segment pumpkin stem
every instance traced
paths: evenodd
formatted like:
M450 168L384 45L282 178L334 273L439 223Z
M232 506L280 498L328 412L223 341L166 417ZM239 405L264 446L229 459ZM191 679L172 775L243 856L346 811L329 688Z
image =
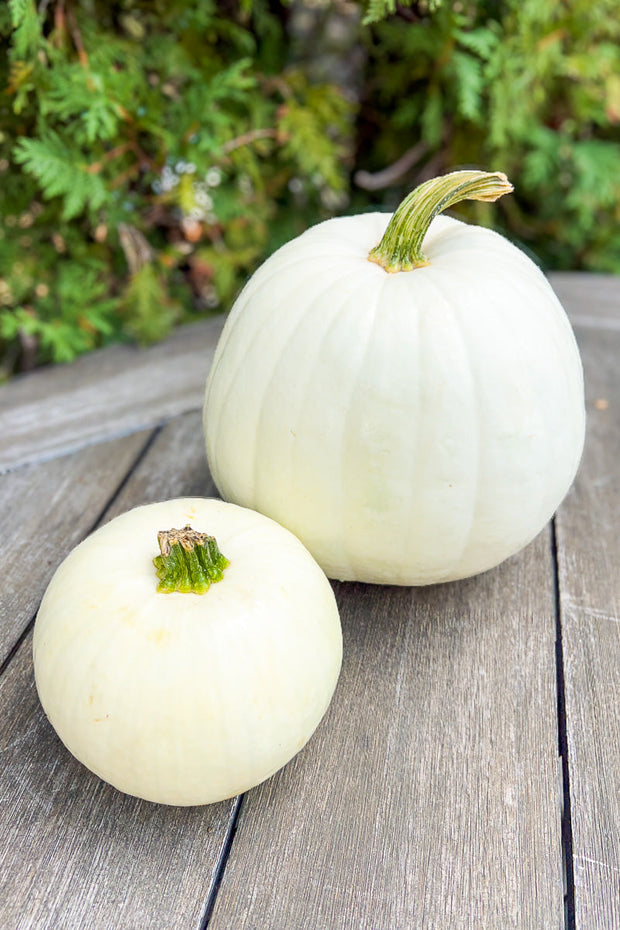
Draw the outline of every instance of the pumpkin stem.
M431 264L422 250L423 241L434 217L444 210L463 200L494 201L514 189L504 173L498 172L492 173L474 170L462 170L428 180L413 190L402 202L394 213L380 242L369 254L369 260L381 265L388 272L408 271Z
M198 532L189 525L180 530L174 529L158 532L158 541L161 554L153 559L159 581L158 592L170 593L176 591L186 593L204 594L212 583L222 580L224 570L230 563L220 551L214 537Z

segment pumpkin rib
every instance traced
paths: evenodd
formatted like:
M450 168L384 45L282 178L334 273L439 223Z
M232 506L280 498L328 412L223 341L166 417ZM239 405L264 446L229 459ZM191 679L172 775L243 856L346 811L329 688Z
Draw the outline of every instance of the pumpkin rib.
M576 340L570 323L556 295L544 274L540 271L540 274L532 277L528 283L535 282L541 295L548 298L551 292L555 301L555 308L557 312L552 315L550 313L537 315L537 321L542 327L544 320L544 336L552 344L559 361L564 355L569 344L573 352L574 360L581 370L581 362ZM513 289L522 296L524 306L528 306L531 301L531 296L524 287L520 277L512 281ZM562 371L566 374L566 365L561 365ZM562 340L558 337L562 334Z
M255 353L257 342L261 335L268 339L277 330L280 319L291 315L291 306L296 306L291 291L299 287L299 280L291 283L291 288L278 294L278 309L271 312L270 317L266 318L264 313L257 311L254 315L258 325L251 330L247 327L248 315L244 314L246 329L242 334L238 357L226 373L226 381L222 384L222 374L214 367L209 378L209 389L213 391L215 383L222 399L217 405L218 420L209 426L209 432L213 435L220 436L225 429L226 418L231 416L230 405L235 399L235 387L240 373L247 361L249 355ZM224 470L220 468L218 449L213 447L209 452L212 471L221 476ZM332 287L334 282L330 281L321 293ZM252 293L248 295L252 301L256 300L256 295ZM269 354L273 357L273 349L271 345ZM221 477L215 481L219 488ZM339 272L339 267L335 266L334 271ZM299 322L303 320L302 313ZM207 406L205 401L205 415Z
M361 291L367 292L367 287L362 283L340 301L336 302L334 311L330 316L329 322L323 320L324 328L322 336L318 343L312 362L308 364L304 378L304 384L300 394L300 403L296 409L295 422L303 434L304 424L308 420L307 411L313 409L315 405L315 396L311 388L316 381L316 372L321 366L325 357L326 349L333 337L333 329L336 321L341 321L348 308L352 308L354 315L358 316L358 304ZM300 457L305 454L297 443L293 448L293 454L291 462L291 476L299 472L298 462ZM323 505L329 507L333 514L332 503L324 501ZM340 514L340 524L343 518Z
M474 277L471 270L462 267L457 269L451 268L449 272L455 279L466 280L480 289L479 279ZM510 320L512 336L509 341L515 346L515 354L518 354L518 346L522 343L521 332L518 323L511 314ZM519 542L514 542L511 546L511 551L506 553L503 558L507 558L530 541L539 530L532 535L521 537ZM546 416L536 395L531 394L531 405L536 411L537 417L545 420ZM543 511L542 502L550 494L542 484L539 489L539 500L538 511L541 515ZM550 455L549 446L545 446L546 466L540 470L542 475L549 473ZM477 504L474 512L473 527L480 523L481 513L479 504ZM477 544L471 533L465 553ZM544 435L550 434L546 427L546 423L542 422L540 428ZM477 492L477 499L480 499L482 489L479 485ZM479 401L478 406L481 411L485 409L485 405ZM522 293L520 288L514 287L515 292ZM502 325L506 327L507 321L505 317ZM486 567L490 568L498 562L494 562ZM541 522L530 519L530 523ZM527 295L523 296L524 303ZM488 286L486 280L484 286ZM545 522L549 519L547 515Z
M259 453L261 442L261 428L263 427L267 396L271 386L279 377L279 364L281 360L286 358L290 347L298 337L299 331L308 321L309 315L313 313L313 309L322 304L326 295L332 288L334 282L330 281L324 288L317 292L310 303L305 305L304 313L299 314L284 343L279 349L276 362L273 366L269 378L260 389L261 400L254 428L254 441L252 445L254 452L252 468L253 476L251 497L252 501L258 502L257 491L260 479L258 473L259 467L258 462L261 457ZM338 281L339 285L349 277L357 276L359 272L355 269L339 277Z
M248 293L246 304L258 302L262 292L271 286L273 278L280 278L284 270L289 271L297 264L307 266L307 260L287 263L285 269L277 268L266 279L253 282L254 286ZM243 324L245 331L244 335L246 344L251 348L256 338L262 331L265 321L265 317L258 314L254 316L257 325L251 331L248 324L252 317L246 314ZM283 312L280 316L285 316L290 313L291 308L288 302L292 292L299 288L299 278L292 280L286 291L278 290L275 306L282 305ZM339 275L341 268L340 260L335 260L332 264L323 269L324 275L332 271ZM272 330L277 327L278 320L273 318L273 310L268 320L268 324ZM238 369L231 377L232 383L236 380ZM246 357L242 357L239 362L239 369L243 364ZM239 316L247 309L242 305Z
M574 356L573 362L582 372L581 361L574 333L557 297L553 291L558 311L552 318L550 314L539 319L544 321L544 334L546 338L553 347L556 359L548 358L548 365L557 371L561 371L565 384L565 394L569 395L574 398L574 386L571 382L567 365L562 362L569 344ZM548 420L548 412L543 404L539 402L543 399L538 397L538 406L545 421L545 431L548 436L553 434L553 425ZM581 451L575 446L570 472L572 476L569 483L571 483L576 473L581 456ZM524 292L521 279L516 282L515 289L521 292L525 301L529 296ZM550 472L554 466L554 462L548 457L546 470ZM540 280L540 291L543 291L542 285L543 281L550 287L546 277L542 276ZM585 431L585 415L582 424L582 432ZM579 389L583 390L583 373Z
M515 269L521 271L525 268L531 273L533 265L544 278L544 274L533 261L513 243L491 228L468 224L453 217L437 216L431 225L424 244L427 250L433 249L435 257L429 256L431 265L435 264L438 259L453 263L455 256L473 255L478 261L483 257L487 265L490 255L498 257L503 265L509 260Z
M562 361L566 354L567 344L571 345L574 351L574 361L581 369L581 363L576 341L571 327L556 296L559 312L552 317L548 315L538 317L539 324L544 327L544 335L555 356L547 358L547 367L561 373L564 383L564 396L574 397L574 385L569 377L568 367ZM542 420L542 429L545 435L552 436L554 431L554 425L549 419L549 412L540 395L535 395L536 407ZM574 479L581 456L580 450L573 443L574 453L571 466L567 469L568 479L567 490ZM557 467L552 451L551 444L545 447L547 451L544 473L551 474ZM540 521L548 522L557 506L550 509L549 504L541 502ZM515 290L522 294L524 301L528 298L520 278L515 285ZM585 430L585 417L582 426L582 434ZM546 500L549 496L548 490L544 496ZM583 379L580 388L583 390Z
M477 480L474 496L474 506L472 510L472 518L467 538L459 564L463 563L466 559L467 554L478 542L475 536L475 529L479 522L480 514L480 503L482 487L483 470L480 466L480 456L478 456ZM485 430L482 424L488 417L486 405L483 401L484 393L481 389L479 376L472 370L476 393L476 406L479 414L478 419L478 444L481 449L484 445ZM443 274L448 273L459 282L466 281L468 285L473 284L475 290L480 288L480 281L476 278L474 279L469 269L451 267L448 271L442 269ZM472 354L471 344L468 339L464 337L468 350L468 359ZM464 325L461 323L461 333ZM515 344L519 344L517 339Z
M464 229L477 231L484 236L484 248L467 245L453 250L452 255L448 249L445 256L439 254L442 273L450 273L454 266L453 253L463 257L469 255L478 260L483 250L486 264L478 270L485 272L482 278L477 278L474 284L477 289L482 281L486 283L488 274L495 268L490 259L495 256L501 260L502 270L509 263L516 273L510 277L510 287L515 290L519 289L524 298L524 303L527 307L532 302L531 287L535 286L538 294L549 304L550 289L557 307L561 312L553 317L554 323L559 323L574 343L574 335L569 321L555 293L543 271L514 245L492 230L482 227L470 227L465 224L455 220ZM463 230L455 229L450 238L452 244L460 238L464 240ZM525 293L522 289L522 279L523 273L527 274L529 287ZM504 242L504 248L498 247ZM472 270L468 264L468 271ZM558 331L554 324L554 331Z
M481 227L472 227L480 233L478 245L468 244L456 248L455 244L461 239L465 239L464 230L455 229L449 239L452 249L438 250L432 265L448 273L454 266L454 256L467 260L471 257L478 267L482 252L485 262L477 269L485 275L477 282L484 281L489 273L495 266L493 259L497 258L501 265L503 272L508 264L515 272L510 277L510 285L514 288L520 285L523 274L527 274L529 286L535 286L537 293L548 302L550 285L546 276L542 270L514 245L492 230ZM565 329L573 331L557 297L551 288L554 297L562 312L562 323ZM453 221L466 230L473 229L458 221ZM461 263L467 264L468 270L473 270L468 260ZM433 249L436 243L429 243L428 249ZM531 291L527 296L527 302L531 303ZM442 240L445 234L441 232Z
M480 381L480 377L472 364L471 369L475 393L475 402L478 413L477 420L478 427L477 438L478 449L476 482L474 490L470 524L461 557L455 567L458 572L462 573L458 566L462 565L471 549L478 544L477 535L480 515L480 502L484 488L482 487L484 471L480 450L485 447L488 428L488 411ZM473 282L479 288L479 282L474 282L471 273L460 266L458 269L450 268L450 274L459 282ZM468 328L459 319L459 327L467 348L467 356L470 360L477 351L477 346L473 347L469 337L465 333Z
M409 505L407 509L408 518L403 542L407 552L411 552L412 542L412 533L416 526L414 514L419 507L418 500L415 491L419 457L421 445L419 430L415 429L415 441L414 445L415 451L415 461L412 461L410 480ZM410 309L415 310L417 356L414 363L412 359L412 367L416 374L417 411L421 405L420 396L421 392L420 383L420 361L422 352L421 321L422 309L418 306Z
M470 344L464 332L461 316L454 302L448 300L443 290L439 287L434 274L428 274L425 279L439 298L452 319L454 331L463 349L463 356L466 361L473 393L472 407L478 412L475 418L476 428L475 471L468 491L469 507L468 505L469 516L467 529L462 531L461 538L460 551L458 555L453 556L451 563L445 567L445 574L451 574L462 560L463 556L470 544L472 530L476 508L476 502L479 494L480 476L481 442L482 429L480 414L481 407L480 402L481 393L479 380L472 362L472 353Z
M65 734L73 732L78 716L78 709L85 706L83 696L87 691L85 685L86 679L92 676L93 669L108 668L111 660L114 666L118 666L118 628L108 629L94 640L91 625L81 630L77 626L73 633L78 633L78 638L73 638L72 647L65 654L62 665L66 671L67 666L82 670L82 674L77 682L72 679L72 691L66 692L65 710L69 712L70 718L60 722L60 726ZM93 712L98 714L96 719L100 726L97 738L99 746L106 746L105 754L114 753L115 749L106 724L108 719L105 698L105 693L94 697ZM84 763L97 775L102 777L100 769L90 764L90 754L84 753ZM63 741L72 754L76 754L76 748L69 738ZM54 719L50 716L50 720L55 729L58 729L58 718ZM77 660L72 661L72 651Z
M352 552L349 540L357 538L347 530L348 513L356 511L355 505L351 505L350 497L352 489L352 483L346 467L346 454L341 454L340 458L343 465L341 469L341 485L340 498L342 502L341 507L342 537L344 541L341 557L348 562L352 570L349 574L353 579L358 570L355 563L359 563L359 557ZM349 399L354 398L358 392L358 386L365 376L367 371L367 362L377 325L381 322L380 312L381 300L389 283L389 275L385 275L384 280L380 281L372 302L372 311L366 311L371 320L361 361L357 373L352 383ZM356 408L355 404L349 402L346 407L347 412L343 422L341 433L341 449L345 449L350 442L351 422L352 411ZM368 285L365 287L365 301L370 305L368 298ZM354 436L358 433L354 430Z
M376 264L368 259L368 254L373 246L378 244L389 222L391 214L379 211L364 214L366 223L362 229L358 221L359 217L353 216L346 216L334 217L307 229L297 241L302 240L305 246L312 244L313 250L323 244L327 249L326 255L333 255L333 245L337 242L342 258L360 260L371 265Z
M254 277L248 281L231 310L217 345L207 384L204 408L209 404L212 385L221 360L225 355L228 346L237 332L237 328L240 323L244 331L246 346L250 351L256 337L261 331L265 321L261 314L256 314L257 325L250 331L248 323L252 321L247 315L246 309L249 302L257 300L262 292L271 286L274 278L280 277L283 273L299 265L305 266L308 260L304 258L297 258L282 265L278 260L284 256L285 245L282 250L271 257L273 262L272 269L268 275L260 276L259 281ZM279 291L277 302L282 309L282 316L290 312L289 291ZM229 373L229 386L234 383L245 361L245 357L241 357L233 371ZM269 326L273 329L277 324L272 315L269 320ZM298 280L291 281L291 289L298 287ZM335 259L333 268L338 269L339 263ZM219 422L215 427L219 434L220 426ZM334 258L332 253L328 258Z

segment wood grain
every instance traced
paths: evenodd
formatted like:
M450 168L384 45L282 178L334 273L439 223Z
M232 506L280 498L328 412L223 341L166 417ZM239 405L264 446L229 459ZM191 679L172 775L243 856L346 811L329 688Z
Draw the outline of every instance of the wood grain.
M0 587L0 667L36 612L38 604L55 568L76 544L94 527L103 510L126 475L148 440L150 433L141 433L46 463L26 466L0 477L0 512L2 516L2 583Z
M44 369L16 379L0 389L0 473L27 462L43 461L88 445L160 424L179 414L202 407L206 376L223 323L223 317L179 328L164 342L143 350L130 346L116 346L96 352L71 364Z
M620 276L608 274L587 274L575 272L554 272L549 274L549 280L567 312L574 327L599 329L620 330L619 294L620 290Z
M483 576L463 582L417 590L354 585L337 586L344 630L344 668L330 711L306 749L278 775L246 796L209 930L388 930L496 930L562 927L563 915L554 643L556 627L549 534L546 530L524 553Z
M202 416L200 411L194 411L179 417L169 423L158 433L144 458L124 486L105 515L104 522L134 506L181 496L197 496L202 497L219 496L208 468L202 426Z
M620 927L620 484L620 332L577 329L586 375L587 429L585 452L576 482L556 518L557 527L562 638L566 700L566 720L571 803L576 930L599 930ZM617 318L620 323L620 301L617 296Z
M235 810L235 800L205 807L184 809L155 805L124 796L89 773L62 746L47 721L37 699L32 672L31 638L28 634L0 679L0 718L3 722L0 746L0 925L3 930L107 930L118 927L124 930L198 930L201 925ZM199 412L176 419L160 431L104 516L103 521L131 507L164 497L212 493L213 487L206 465ZM119 442L96 447L97 456L116 456ZM96 455L92 449L75 457Z

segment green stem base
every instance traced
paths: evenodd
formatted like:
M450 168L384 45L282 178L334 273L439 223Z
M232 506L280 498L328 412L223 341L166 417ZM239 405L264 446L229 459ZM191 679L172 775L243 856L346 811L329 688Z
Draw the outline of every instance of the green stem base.
M159 581L157 592L168 593L174 592L204 594L212 584L222 580L225 568L229 565L229 561L220 551L214 537L193 530L191 526L187 526L180 530L173 529L157 533L161 554L153 559Z

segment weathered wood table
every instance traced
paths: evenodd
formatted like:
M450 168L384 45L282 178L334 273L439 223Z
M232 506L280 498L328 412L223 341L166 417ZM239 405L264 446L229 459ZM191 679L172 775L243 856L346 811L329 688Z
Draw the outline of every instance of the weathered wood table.
M309 745L283 771L241 798L201 808L167 808L125 797L82 768L61 745L44 716L35 693L31 656L32 621L51 573L72 547L98 524L137 504L174 496L215 494L205 461L200 416L204 381L222 321L216 319L178 332L164 344L144 351L116 346L69 365L18 378L0 391L1 540L0 663L0 929L177 930L477 930L618 929L620 919L620 278L557 274L552 280L572 318L582 352L587 386L588 433L585 454L576 483L553 521L527 549L497 569L467 581L419 589L336 584L343 625L345 655L342 675L330 710Z

